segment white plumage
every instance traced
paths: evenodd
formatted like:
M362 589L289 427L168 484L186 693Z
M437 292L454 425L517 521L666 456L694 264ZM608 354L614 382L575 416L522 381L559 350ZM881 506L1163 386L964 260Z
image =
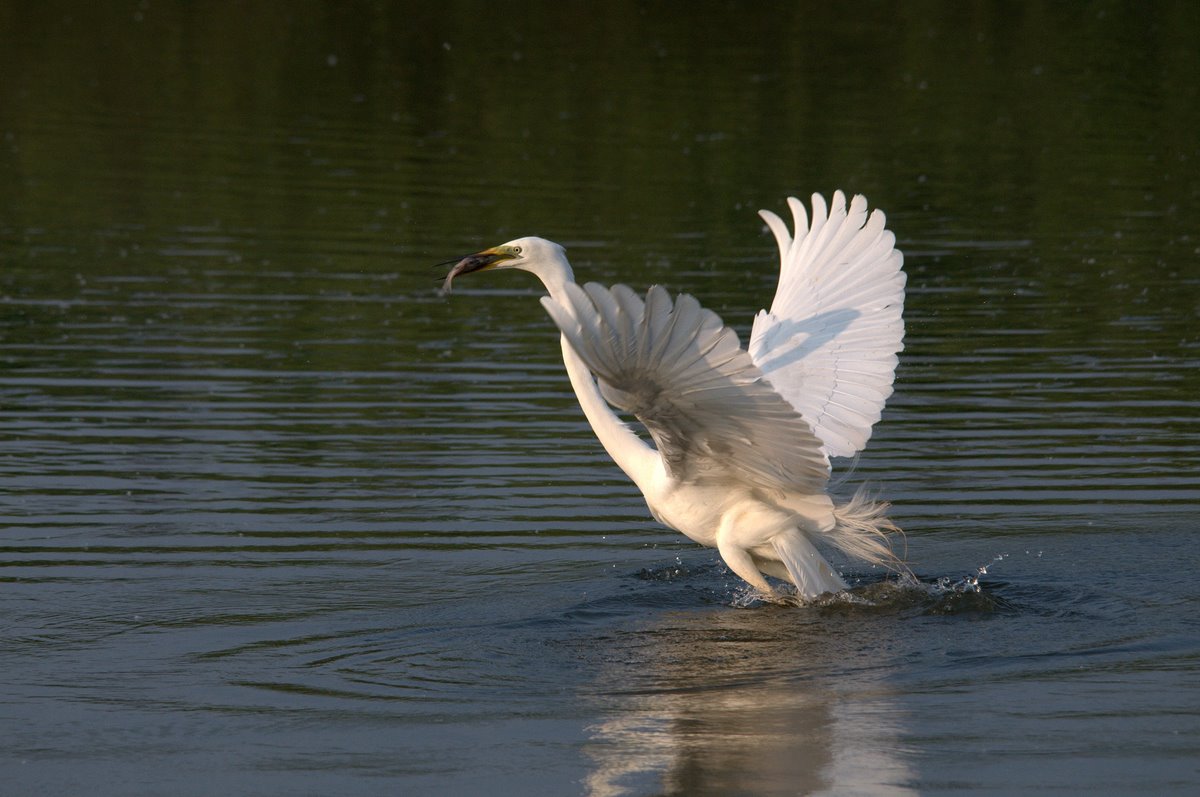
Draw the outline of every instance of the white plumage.
M780 249L780 280L771 309L755 316L748 350L742 349L736 333L686 293L673 301L665 289L654 285L644 299L625 286L577 285L562 247L540 238L522 238L462 259L447 276L446 290L457 275L492 268L518 268L536 273L549 291L541 302L561 332L564 362L584 412L611 457L640 488L654 517L701 544L717 547L729 568L766 595L774 594L763 574L791 582L805 599L846 586L813 543L825 542L875 564L898 564L884 538L897 528L883 515L886 507L859 496L837 507L825 492L830 470L829 456L850 456L864 447L890 393L903 335L904 278L901 255L880 211L867 215L866 199L856 195L848 208L839 190L828 208L820 195L813 194L811 225L803 204L790 198L795 236L776 214L761 211ZM636 416L653 438L653 448L630 430L608 405Z
M592 282L583 287L568 282L559 301L545 296L541 302L572 347L599 381L601 393L609 403L636 416L648 429L671 477L683 481L735 481L770 490L822 490L830 467L813 432L792 406L771 388L739 342L736 334L690 296L681 295L674 305L663 287L653 285L644 301L624 284L609 289Z
M868 217L865 197L855 196L848 211L843 193L837 191L828 213L822 196L813 194L813 218L810 226L803 203L789 198L796 233L793 239L782 220L769 210L760 212L775 236L780 250L780 281L770 309L755 316L749 346L750 355L774 387L805 417L831 456L850 456L864 447L891 391L904 329L902 317L905 280L901 257L882 211L876 210Z

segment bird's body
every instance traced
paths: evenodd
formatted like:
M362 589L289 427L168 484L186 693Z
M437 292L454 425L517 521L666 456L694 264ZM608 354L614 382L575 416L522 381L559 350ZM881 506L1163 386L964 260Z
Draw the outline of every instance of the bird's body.
M847 456L863 448L889 394L903 334L902 311L904 279L901 256L879 210L867 217L865 199L856 196L848 210L839 191L830 209L814 194L812 225L802 204L789 199L795 222L795 238L775 214L762 212L781 249L781 277L774 303L755 318L749 350L742 349L735 333L687 294L672 300L664 289L654 285L644 299L625 286L577 285L562 247L540 238L519 239L461 260L447 277L446 288L457 275L490 268L519 268L537 274L550 294L541 301L560 330L564 364L583 411L610 456L639 487L654 518L700 544L717 548L730 569L764 594L774 594L763 574L793 583L804 599L845 589L845 583L813 543L822 541L874 564L895 563L884 536L895 529L878 505L859 497L837 506L826 492L831 456ZM632 414L645 426L656 445L649 445L617 416L612 406Z

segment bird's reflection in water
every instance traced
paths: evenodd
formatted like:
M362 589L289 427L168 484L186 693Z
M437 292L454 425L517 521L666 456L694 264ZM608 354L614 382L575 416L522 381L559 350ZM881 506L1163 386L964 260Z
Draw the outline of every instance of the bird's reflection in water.
M764 609L684 614L663 617L657 627L647 627L607 641L598 690L606 719L591 728L587 752L595 764L585 786L592 797L647 794L702 795L851 793L856 794L911 794L911 776L899 738L904 723L884 681L890 667L878 651L888 648L876 622L847 631L847 617L812 617L810 610Z

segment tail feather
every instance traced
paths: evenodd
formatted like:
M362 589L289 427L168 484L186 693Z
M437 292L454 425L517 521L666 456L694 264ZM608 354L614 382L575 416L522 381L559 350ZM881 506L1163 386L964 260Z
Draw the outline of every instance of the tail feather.
M903 532L886 514L890 503L873 500L861 486L853 497L846 503L834 507L835 527L830 531L825 533L822 538L838 549L850 556L900 572L906 572L907 568L892 547L893 535L903 539Z

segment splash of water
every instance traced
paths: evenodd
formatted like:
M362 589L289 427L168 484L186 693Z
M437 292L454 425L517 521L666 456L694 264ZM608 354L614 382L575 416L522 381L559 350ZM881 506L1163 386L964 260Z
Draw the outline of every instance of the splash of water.
M736 608L750 608L771 605L830 607L894 608L931 603L930 609L962 610L961 598L972 598L965 607L993 609L1007 604L1003 599L985 592L985 579L992 571L1012 555L1007 552L996 554L989 562L975 568L973 572L960 577L942 576L932 581L923 580L910 573L895 574L882 580L859 584L836 594L826 594L814 600L808 600L800 596L791 584L775 583L775 594L765 595L745 584L732 588L731 605ZM1042 557L1043 551L1024 550L1027 556Z
M990 563L977 567L975 572L954 580L949 576L941 576L932 587L933 594L952 594L977 593L981 591L979 582L981 577L988 575L989 569L996 566L1010 555L1006 553L1001 553L993 558Z
M977 567L975 572L955 580L948 576L941 577L933 584L932 589L935 594L953 594L976 593L981 592L980 579L984 576L988 575L991 570L1010 557L1010 553L1001 553L992 558L991 562ZM1041 558L1043 552L1039 550L1035 553L1026 549L1025 554Z

